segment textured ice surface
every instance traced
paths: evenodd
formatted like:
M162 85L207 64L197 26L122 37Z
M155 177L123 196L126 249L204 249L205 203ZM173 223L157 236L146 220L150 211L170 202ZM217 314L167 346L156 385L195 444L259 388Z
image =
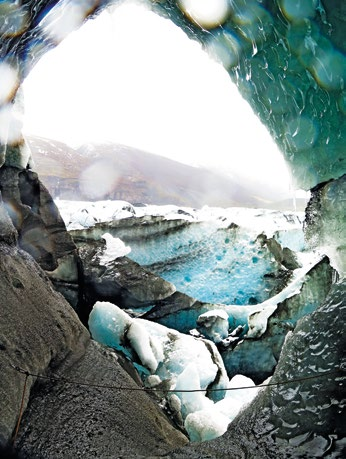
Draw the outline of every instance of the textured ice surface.
M346 74L345 42L342 31L346 13L337 2L305 1L294 2L282 0L276 2L240 1L231 2L226 15L222 17L218 27L201 25L194 15L194 9L178 2L175 8L169 0L164 0L154 4L190 36L201 41L212 56L222 63L246 100L267 127L282 151L291 169L294 181L299 187L307 189L333 178L337 178L345 173L344 156L344 139L346 129L344 85Z
M76 202L56 200L68 229L75 229L94 226L99 222L108 222L125 218L149 216L161 216L168 220L185 220L191 224L171 232L162 232L151 237L145 233L145 227L139 222L141 232L136 232L130 243L131 251L129 257L176 286L177 290L201 301L228 304L254 304L263 302L268 298L273 287L273 280L267 274L276 273L278 268L277 262L258 236L263 233L268 237L274 237L286 247L301 251L304 247L302 224L304 218L302 213L282 212L259 209L233 208L226 209L205 207L201 209L181 208L174 206L156 206L134 207L124 201ZM131 227L127 232L127 238L131 238Z
M228 314L223 310L219 309L215 309L200 315L197 320L197 327L199 332L209 339L216 343L221 341L226 338L227 338L229 329Z
M158 324L141 319L133 319L123 311L113 304L104 302L97 302L94 307L89 317L89 325L93 338L101 343L115 348L123 352L136 363L144 383L148 387L156 388L163 394L175 417L186 429L192 441L197 441L211 439L221 435L225 432L229 423L244 405L256 394L255 390L250 394L246 391L233 392L227 393L227 402L221 403L226 394L225 388L245 385L243 379L229 382L221 357L213 343L209 341L182 334ZM198 390L198 392L178 392L191 389ZM253 382L246 378L246 385L253 385ZM175 392L165 394L164 388ZM218 389L213 393L212 389Z

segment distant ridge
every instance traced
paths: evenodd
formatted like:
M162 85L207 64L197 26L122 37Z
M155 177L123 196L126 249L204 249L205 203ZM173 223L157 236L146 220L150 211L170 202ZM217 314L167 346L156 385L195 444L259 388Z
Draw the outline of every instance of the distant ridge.
M112 143L86 144L74 149L61 142L35 136L26 136L31 149L36 171L54 198L81 200L121 199L133 203L158 204L172 204L191 207L200 207L204 205L226 207L264 207L275 208L275 204L254 195L252 190L230 178L205 169L187 165L131 147Z

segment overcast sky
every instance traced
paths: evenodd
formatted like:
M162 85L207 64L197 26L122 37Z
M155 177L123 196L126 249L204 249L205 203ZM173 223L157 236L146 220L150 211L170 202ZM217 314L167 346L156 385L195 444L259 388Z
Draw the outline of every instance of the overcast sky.
M288 192L290 185L289 175L281 155L266 129L254 114L249 106L242 98L223 67L210 58L197 42L192 41L172 23L147 10L142 6L127 2L111 12L107 11L90 21L63 41L56 49L46 54L31 72L24 84L26 112L24 132L63 141L72 146L94 141L112 141L132 146L190 164L216 168L224 172L235 173L262 186L272 186L278 192Z

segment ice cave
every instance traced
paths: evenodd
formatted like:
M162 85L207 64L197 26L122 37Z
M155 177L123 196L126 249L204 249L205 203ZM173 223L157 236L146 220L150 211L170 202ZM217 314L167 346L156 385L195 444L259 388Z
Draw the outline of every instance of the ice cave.
M44 185L33 161L33 143L23 134L21 117L25 107L21 85L45 53L54 48L87 21L123 2L115 0L4 0L0 2L0 369L0 457L37 458L99 457L236 458L339 458L346 457L345 388L345 236L346 43L344 38L346 6L339 0L140 0L147 9L172 22L224 66L238 90L275 140L292 174L295 188L311 192L303 213L245 207L187 206L183 204L152 205L124 198L115 200L71 201L53 197L53 192ZM90 153L70 151L66 165L49 156L47 142L39 143L49 169L65 168L67 176ZM155 197L162 195L158 184ZM114 170L121 165L113 159Z

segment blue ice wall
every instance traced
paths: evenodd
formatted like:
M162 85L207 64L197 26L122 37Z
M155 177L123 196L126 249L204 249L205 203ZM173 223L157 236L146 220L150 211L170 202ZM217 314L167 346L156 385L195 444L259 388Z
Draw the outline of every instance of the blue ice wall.
M214 222L192 224L179 231L138 242L131 242L131 251L128 256L135 261L176 286L177 290L204 302L241 305L261 303L268 298L273 287L272 277L268 275L277 273L278 265L269 251L255 236L237 227L221 228Z

